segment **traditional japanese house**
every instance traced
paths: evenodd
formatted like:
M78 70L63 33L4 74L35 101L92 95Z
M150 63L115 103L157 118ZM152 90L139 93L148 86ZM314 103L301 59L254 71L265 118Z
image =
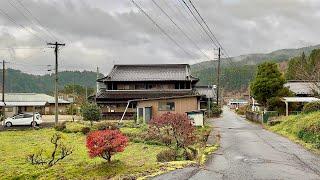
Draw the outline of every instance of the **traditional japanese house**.
M127 104L129 100L160 98L168 97L185 96L196 95L195 86L199 79L191 75L190 66L187 64L157 64L153 65L149 64L145 64L141 65L115 65L109 74L105 77L97 80L99 84L95 100L97 104L101 107L104 117L110 119L120 118L126 108ZM126 114L128 118L132 118L136 112L136 102L131 102Z

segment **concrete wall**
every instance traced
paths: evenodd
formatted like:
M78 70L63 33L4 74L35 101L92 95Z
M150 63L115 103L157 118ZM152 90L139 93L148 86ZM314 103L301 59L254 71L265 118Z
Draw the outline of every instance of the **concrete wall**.
M263 121L263 115L259 114L255 112L247 111L246 114L246 119L248 119L248 120L260 123L264 122Z

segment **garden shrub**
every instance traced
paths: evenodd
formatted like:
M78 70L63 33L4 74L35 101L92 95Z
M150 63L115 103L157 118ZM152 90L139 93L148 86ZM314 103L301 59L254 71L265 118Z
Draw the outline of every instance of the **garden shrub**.
M64 131L66 128L66 122L61 122L57 124L54 126L54 129L57 131Z
M220 106L216 105L217 104L212 104L211 106L211 110L212 116L217 117L219 117L222 113L223 112Z
M240 115L245 115L246 111L248 110L248 106L243 106L239 107L237 110L236 108L236 113Z
M95 126L97 130L107 130L105 129L115 130L119 129L117 123L111 122L100 122L95 125Z
M304 113L308 113L318 111L320 110L320 101L315 101L317 102L311 102L304 105L303 110Z
M166 162L175 161L177 157L177 152L175 150L171 149L169 149L161 151L158 155L157 153L157 161L160 162Z
M95 131L88 134L86 141L86 145L89 151L89 156L92 158L96 157L100 157L108 161L109 163L111 160L111 156L118 152L122 152L128 144L128 138L121 133L120 131L116 130L104 130L102 131Z
M176 149L183 148L185 148L191 145L195 142L196 138L194 133L195 129L191 123L191 122L185 114L171 113L166 113L159 116L155 117L150 121L149 128L153 128L152 130L156 133L161 137L162 136L167 135L173 139L176 147Z
M197 149L191 148L189 148L185 150L183 156L184 154L184 159L187 160L193 160L197 158L198 153Z
M46 150L42 149L35 153L27 155L27 161L28 161L33 165L40 165L47 164L49 168L50 167L56 164L60 161L64 159L68 156L69 156L73 153L73 149L72 148L68 146L62 141L63 139L61 134L55 133L51 138L50 142L54 145L53 148L52 153L51 151L50 157L47 158L43 157L44 151Z
M88 121L90 121L92 127L93 121L99 121L101 118L101 109L95 104L90 103L86 103L81 106L81 114L83 118L83 120Z
M82 132L82 128L85 127L86 127L86 125L79 122L66 122L66 129L62 132L69 133L75 133Z
M81 130L82 133L86 135L87 134L91 131L91 128L89 127L83 127Z

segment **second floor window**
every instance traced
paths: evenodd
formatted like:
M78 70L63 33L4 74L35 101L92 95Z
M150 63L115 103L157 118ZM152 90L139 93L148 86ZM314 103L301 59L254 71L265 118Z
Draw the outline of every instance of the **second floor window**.
M175 111L175 102L159 102L158 106L158 110L161 111Z

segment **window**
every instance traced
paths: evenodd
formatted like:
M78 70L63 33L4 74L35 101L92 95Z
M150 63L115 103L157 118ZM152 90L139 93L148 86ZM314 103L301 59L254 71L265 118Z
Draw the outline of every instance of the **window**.
M175 103L173 102L159 102L158 106L158 110L161 111L175 111Z
M13 112L13 108L11 107L6 107L5 110L7 112Z
M146 88L145 84L136 84L135 87L136 90L142 90Z
M30 118L34 116L31 114L23 114L23 118Z
M156 85L154 84L147 84L147 89L155 89L156 87Z

